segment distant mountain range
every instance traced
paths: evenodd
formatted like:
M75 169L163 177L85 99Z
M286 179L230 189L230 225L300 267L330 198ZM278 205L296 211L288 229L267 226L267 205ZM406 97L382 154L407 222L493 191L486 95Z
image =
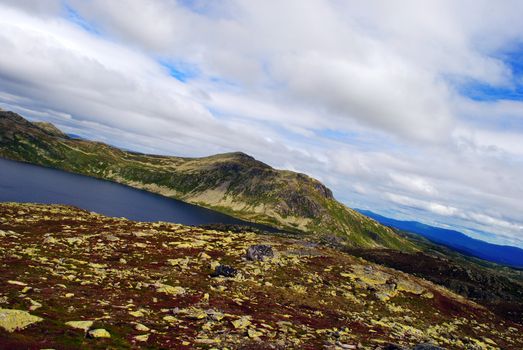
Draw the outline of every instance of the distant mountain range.
M467 255L476 257L493 262L519 268L523 268L523 249L515 247L502 245L498 245L472 238L460 232L428 225L414 221L402 221L382 216L371 211L366 210L356 209L361 213L375 220L384 225L405 231L418 234L426 238L435 243L441 244Z

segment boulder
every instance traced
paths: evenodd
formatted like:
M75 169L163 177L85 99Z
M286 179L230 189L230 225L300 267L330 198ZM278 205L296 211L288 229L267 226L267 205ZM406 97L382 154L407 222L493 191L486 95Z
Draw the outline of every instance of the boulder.
M134 326L135 330L139 331L146 332L150 331L150 328L142 324L138 323Z
M93 325L93 321L69 321L65 323L66 325L71 327L77 329L83 330L85 332Z
M34 323L42 321L42 318L32 315L27 312L22 310L8 309L0 309L0 328L4 329L8 332L12 332L16 330L21 330Z
M230 266L226 265L217 265L213 273L212 272L211 277L232 277L236 276L237 272L238 271L234 268Z
M141 335L138 335L133 338L137 341L144 342L148 341L149 337L149 334L145 334Z
M252 245L247 249L246 256L247 259L253 261L262 261L266 258L270 258L274 256L274 253L272 247L268 245Z
M110 338L111 336L109 332L107 330L103 329L95 329L90 331L89 331L88 335L92 338Z
M172 295L182 295L185 293L185 289L183 287L177 286L172 286L164 284L158 284L157 287L157 292L164 293Z

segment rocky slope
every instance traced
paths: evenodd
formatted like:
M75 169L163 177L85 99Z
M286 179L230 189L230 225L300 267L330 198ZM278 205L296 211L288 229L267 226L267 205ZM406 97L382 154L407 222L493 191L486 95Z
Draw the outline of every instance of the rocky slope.
M521 349L523 326L500 318L485 308L432 283L307 241L271 235L261 235L248 232L226 232L167 223L142 223L107 217L66 206L0 203L0 349L76 349L80 348L101 349L145 348L150 349L393 349L429 349L418 344L429 343L451 349ZM252 259L271 254L261 261L246 259L247 251ZM252 251L254 245L264 245L263 249Z
M415 249L413 244L387 228L336 201L331 191L318 181L303 174L275 169L243 153L230 153L201 158L187 158L147 155L127 152L102 143L69 138L50 123L31 123L14 112L0 112L0 156L11 159L47 166L114 181L217 210L245 220L266 224L287 230L312 233L329 241L339 241L349 246L360 247L383 247L407 250Z
M457 293L486 307L493 312L504 318L523 324L523 279L518 270L505 269L499 266L491 267L482 266L476 263L468 261L461 257L453 258L452 252L447 251L442 254L435 254L429 251L422 252L408 253L387 249L348 249L349 254L361 257L367 260L421 277L443 286Z

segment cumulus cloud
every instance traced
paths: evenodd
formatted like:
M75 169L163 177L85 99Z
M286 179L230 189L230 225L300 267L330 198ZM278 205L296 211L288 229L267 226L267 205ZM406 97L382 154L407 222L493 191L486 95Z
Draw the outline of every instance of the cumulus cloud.
M438 203L421 200L412 198L405 196L399 195L392 193L387 193L386 197L392 201L403 206L412 207L427 210L436 214L444 216L451 216L455 215L458 211L458 209L454 207L448 206Z
M489 1L349 1L323 0L259 1L89 0L0 1L0 105L35 119L52 121L67 131L140 151L192 156L237 150L247 152L276 167L306 172L331 185L337 198L350 205L450 227L469 228L469 233L488 230L492 241L523 246L523 184L523 101L517 97L523 82L520 71L512 64L521 54L523 23L518 16L523 8L521 1L506 1L493 7Z
M423 194L432 195L436 193L436 189L425 179L421 177L417 176L409 176L405 174L397 174L393 173L389 175L396 185L404 188L409 191L418 192Z

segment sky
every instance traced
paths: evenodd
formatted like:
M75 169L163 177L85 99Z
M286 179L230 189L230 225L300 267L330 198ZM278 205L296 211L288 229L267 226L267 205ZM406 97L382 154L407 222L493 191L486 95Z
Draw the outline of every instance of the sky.
M523 247L523 36L523 1L441 0L433 1L269 0L0 0L0 107L18 112L27 118L52 122L67 132L136 151L183 156L200 156L241 150L277 168L305 172L330 186L336 198L351 207L371 210L392 218L413 220L457 230L486 241Z

